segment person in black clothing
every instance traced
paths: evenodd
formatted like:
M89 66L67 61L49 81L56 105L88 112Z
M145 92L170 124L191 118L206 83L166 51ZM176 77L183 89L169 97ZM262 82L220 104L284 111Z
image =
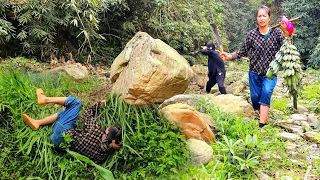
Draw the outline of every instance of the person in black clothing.
M39 120L32 119L26 114L22 114L22 120L34 130L39 129L42 125L54 124L50 138L57 149L64 140L63 134L70 135L72 139L70 143L70 150L77 152L89 158L97 163L101 163L110 155L112 150L119 150L121 147L122 135L122 131L121 127L115 126L111 126L105 129L107 130L102 130L96 119L96 117L101 107L102 102L96 104L86 109L82 114L81 119L84 123L84 128L77 128L77 122L82 104L79 99L71 96L67 97L47 97L41 88L36 91L39 105L52 104L56 104L64 106L65 110L59 112Z
M227 94L224 84L225 76L226 76L226 72L225 68L224 63L219 54L216 52L214 43L212 42L208 42L207 45L202 48L201 53L208 56L208 75L209 79L206 86L206 92L209 93L210 93L212 87L217 83L218 83L219 90L221 94Z

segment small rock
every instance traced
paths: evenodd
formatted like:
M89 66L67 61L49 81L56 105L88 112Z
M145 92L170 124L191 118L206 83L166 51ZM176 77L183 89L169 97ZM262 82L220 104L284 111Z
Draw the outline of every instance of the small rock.
M295 159L290 159L291 162L299 165L303 165L304 163L299 161Z
M293 178L289 176L283 176L279 179L284 180L293 180Z
M263 172L258 172L260 173L256 173L257 177L261 180L267 180L272 179L269 175Z
M297 107L297 111L299 114L303 114L308 112L309 111L306 107L299 105Z
M309 124L309 123L305 121L301 121L301 123L303 131L311 131L312 129Z
M278 133L278 135L287 140L296 140L300 139L300 136L297 135L292 133L282 132L283 133Z
M320 143L320 138L316 138L316 137L318 133L310 131L309 131L305 133L304 134L304 138L309 141L317 143Z
M309 114L307 120L308 118L309 123L310 122L316 123L319 122L320 119L319 116L318 116L314 114Z
M304 155L297 152L290 152L289 155L290 153L290 157L297 159L301 159L301 160L305 159L305 156Z
M289 119L287 120L282 120L278 122L281 124L293 124L295 121L293 119Z
M316 160L320 160L320 157L318 156L310 155L309 158L312 159Z
M285 147L287 151L291 151L296 149L297 147L297 145L296 144L291 142L287 142L286 145L286 147Z
M301 123L302 121L297 120L292 123L299 126L301 126Z
M292 119L296 121L307 121L307 119L308 119L306 115L302 114L293 114L289 117Z
M290 127L291 132L296 133L300 135L303 135L303 131L304 132L302 127L300 126L295 125L295 126Z

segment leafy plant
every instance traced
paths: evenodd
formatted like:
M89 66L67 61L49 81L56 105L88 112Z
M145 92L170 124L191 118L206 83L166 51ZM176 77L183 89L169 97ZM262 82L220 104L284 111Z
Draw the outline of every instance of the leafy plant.
M318 43L316 47L314 48L313 52L308 60L308 65L309 65L314 68L316 69L320 69L320 34L318 38Z
M177 128L170 124L161 116L156 108L145 108L128 105L118 98L111 94L107 99L106 106L101 113L100 120L105 127L112 124L117 124L121 126L123 130L123 148L113 156L112 160L105 162L108 168L114 167L117 169L114 172L116 176L125 179L134 177L139 179L140 178L154 177L159 176L163 178L168 178L171 174L176 173L180 170L185 168L188 163L189 153L186 147L185 140ZM126 171L130 168L130 172Z
M308 101L308 105L309 104L312 106L310 107L315 113L319 113L320 111L320 93L320 81L318 80L312 84L304 87L304 89L302 93L302 97L301 98Z
M287 0L282 3L283 14L287 14L293 17L301 17L302 21L294 25L298 27L296 32L297 36L294 40L294 44L298 49L302 56L302 60L305 65L307 65L307 59L310 59L310 55L314 52L317 45L317 41L320 34L319 25L320 27L320 22L317 20L319 15L319 10L318 1L316 0L305 1L301 0L295 1L291 0Z
M92 168L83 171L86 167L77 165L71 160L66 167L59 165L59 162L63 161L66 157L58 155L54 149L49 138L50 126L43 127L37 131L33 131L21 121L21 114L25 112L36 119L45 117L58 111L58 107L39 107L36 103L36 98L35 91L36 87L45 87L48 93L62 95L68 92L71 87L76 87L75 90L86 91L95 86L96 80L81 84L70 80L62 76L48 78L26 73L15 68L15 71L8 69L4 70L0 68L0 101L2 105L8 113L4 114L5 118L1 120L1 129L6 128L1 131L1 138L6 139L1 145L5 156L0 160L4 163L0 165L0 176L4 178L7 177L15 178L39 176L46 179L63 179L68 177L78 171L78 177L86 177L91 174ZM60 167L65 169L58 169ZM63 171L67 169L69 171Z
M77 159L85 162L95 167L96 167L100 174L103 178L103 179L108 180L113 180L114 178L111 171L108 170L104 168L103 167L96 164L91 160L89 158L82 155L76 152L72 152L74 151L67 150L67 152Z
M42 59L46 59L52 55L56 56L60 56L67 52L71 51L86 54L94 55L94 49L91 42L97 39L104 39L104 37L98 34L99 26L99 15L106 11L108 11L110 7L121 4L122 0L104 0L98 1L86 0L76 1L72 0L64 1L58 0L50 1L30 0L22 4L13 4L8 0L0 4L0 13L1 17L0 26L0 44L5 47L0 49L0 56L5 56L9 55L14 56L20 55L29 56L35 56Z
M210 29L210 23L215 22L218 27L222 27L223 22L222 18L223 18L221 6L220 4L213 1L206 1L202 0L190 1L181 0L177 1L158 1L156 8L152 14L149 20L149 26L152 30L153 34L157 35L157 37L163 40L180 53L186 55L195 56L199 50L201 45L203 45L207 42L212 41L212 33ZM222 31L219 34L223 34L222 39L223 43L227 45L225 37ZM190 62L193 61L189 58Z
M279 110L280 111L285 113L283 114L289 114L290 112L290 111L287 107L288 102L289 104L289 99L287 98L282 98L278 99L272 100L271 107L273 109Z

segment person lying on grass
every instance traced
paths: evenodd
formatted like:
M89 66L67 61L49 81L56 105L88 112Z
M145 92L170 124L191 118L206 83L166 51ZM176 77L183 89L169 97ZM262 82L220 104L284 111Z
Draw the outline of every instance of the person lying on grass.
M85 126L83 129L76 128L80 110L82 105L79 99L71 96L67 97L47 97L40 87L36 92L39 105L52 104L56 104L64 106L65 110L59 112L39 120L34 120L24 113L22 116L23 121L34 130L38 129L43 125L54 124L54 126L51 135L51 140L57 149L61 143L64 142L63 133L71 136L72 140L70 143L70 150L77 152L89 158L97 163L103 162L107 157L112 149L118 150L121 148L122 132L121 128L117 126L110 126L104 131L102 131L95 118L102 103L98 103L84 111L82 118Z

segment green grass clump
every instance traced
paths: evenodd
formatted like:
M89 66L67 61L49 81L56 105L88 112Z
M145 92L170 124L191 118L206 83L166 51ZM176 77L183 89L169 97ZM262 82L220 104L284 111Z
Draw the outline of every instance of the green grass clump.
M21 118L21 113L26 113L35 119L39 119L55 113L62 108L50 105L42 106L37 105L36 96L35 92L37 87L42 87L48 96L66 96L79 94L83 94L100 85L94 78L89 78L88 82L77 82L62 76L43 77L36 74L20 71L0 70L0 112L1 138L5 140L0 144L1 148L0 153L2 155L0 159L0 177L17 179L21 178L52 179L91 179L92 177L101 178L99 172L93 167L84 162L76 159L68 154L55 150L49 136L53 126L44 126L36 131L31 130L28 126L24 124ZM186 167L189 163L189 153L185 145L185 140L178 129L169 124L159 113L157 108L146 108L131 106L126 104L112 95L110 95L103 110L98 118L104 127L111 124L118 124L122 126L124 131L123 148L108 159L102 166L112 172L117 179L135 179L161 177L166 178Z
M304 87L304 89L302 91L301 99L306 100L308 101L308 105L310 109L316 113L320 113L320 79L312 84Z
M290 103L289 99L284 97L285 98L283 98L272 100L271 107L271 109L274 109L284 112L284 114L289 114L290 112L290 111L287 105L288 105L289 101Z
M123 148L113 156L112 160L106 162L106 166L116 170L114 170L115 175L121 179L154 179L155 177L167 179L185 168L189 165L189 153L186 147L185 139L176 127L168 123L168 121L161 116L157 108L147 107L139 107L128 105L118 98L112 95L110 95L107 100L106 106L101 113L100 118L105 127L112 124L119 124L123 129Z
M48 95L66 96L73 95L70 90L74 90L72 92L89 90L97 86L99 82L97 82L93 79L86 82L79 83L71 80L63 76L42 77L37 74L29 73L19 69L13 70L8 69L4 70L0 70L0 104L1 108L0 113L1 138L5 140L1 142L0 152L2 155L0 159L0 177L7 179L32 178L53 179L67 179L73 176L77 179L88 179L96 171L92 167L88 168L86 164L79 164L78 160L72 159L68 161L69 157L54 150L49 137L52 126L41 127L38 131L33 131L28 126L24 124L21 118L21 113L27 113L34 118L39 119L57 112L59 108L55 106L38 106L35 92L37 87L42 87Z

